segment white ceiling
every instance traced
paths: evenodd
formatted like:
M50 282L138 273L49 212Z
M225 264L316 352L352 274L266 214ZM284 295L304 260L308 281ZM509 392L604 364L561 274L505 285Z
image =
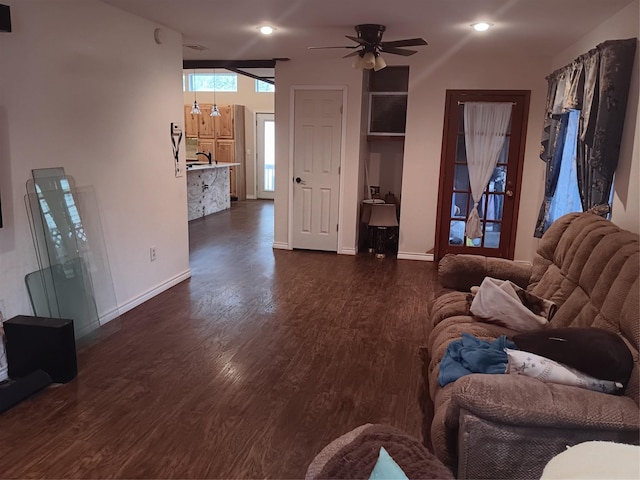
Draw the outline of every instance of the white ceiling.
M353 45L343 35L355 35L354 25L364 23L379 23L386 26L385 41L421 36L429 42L429 46L416 48L420 53L428 49L430 55L440 55L454 48L471 54L489 50L497 54L515 54L551 56L568 46L635 0L392 0L383 2L379 0L101 0L109 4L180 32L184 35L184 44L198 44L208 48L202 52L184 48L184 60L234 60L288 58L292 60L303 58L339 58L351 50L307 50L308 46ZM495 24L490 31L480 34L472 31L469 24L481 20ZM276 26L277 30L270 38L259 34L256 27L266 23Z

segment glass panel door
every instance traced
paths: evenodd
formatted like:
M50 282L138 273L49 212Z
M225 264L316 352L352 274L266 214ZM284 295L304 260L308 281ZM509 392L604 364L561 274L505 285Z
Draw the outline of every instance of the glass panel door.
M469 253L495 257L513 258L514 252L520 188L524 155L524 142L528 112L529 91L498 91L448 90L446 100L445 123L441 170L435 256L437 260L449 253ZM509 102L513 104L510 125L494 171L478 203L478 210L482 231L481 238L471 239L465 236L466 220L473 206L467 162L464 129L464 106L465 102Z
M270 113L257 113L257 196L264 199L273 199L275 191L275 127L274 114Z

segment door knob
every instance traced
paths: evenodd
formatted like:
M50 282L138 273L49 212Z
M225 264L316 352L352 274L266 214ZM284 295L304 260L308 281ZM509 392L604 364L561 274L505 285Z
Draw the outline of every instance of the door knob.
M304 185L305 184L305 180L304 182L300 177L296 177L295 180L296 183Z
M505 192L506 196L511 197L513 197L514 194L512 190L508 190Z

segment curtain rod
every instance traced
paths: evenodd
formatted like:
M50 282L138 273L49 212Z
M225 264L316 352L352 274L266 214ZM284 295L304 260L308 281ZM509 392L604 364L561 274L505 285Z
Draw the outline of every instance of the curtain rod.
M461 101L457 101L458 105L463 105L468 102ZM480 102L483 103L508 103L506 102ZM517 102L510 102L512 106L513 105L517 105ZM469 103L473 103L475 102L471 102Z

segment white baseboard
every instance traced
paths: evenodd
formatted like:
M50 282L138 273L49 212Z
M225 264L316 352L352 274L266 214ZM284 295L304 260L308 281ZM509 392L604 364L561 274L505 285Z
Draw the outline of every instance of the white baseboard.
M397 257L399 259L406 260L429 261L434 261L434 254L422 253L400 252L398 252Z
M338 253L338 254L347 255L356 255L357 253L357 252L356 248L350 247L352 248L347 248L345 247L339 250Z
M292 250L288 243L280 242L273 242L272 247L274 249Z
M150 299L174 286L191 277L191 270L189 269L162 283L138 296L130 300L123 304L118 306L118 312L110 312L106 314L114 315L109 320L103 321L103 318L109 318L106 316L100 319L102 324L114 318L118 315L121 315L145 302Z
M256 195L251 195L247 194L246 197L246 199L250 200L254 200L258 198L257 197Z

